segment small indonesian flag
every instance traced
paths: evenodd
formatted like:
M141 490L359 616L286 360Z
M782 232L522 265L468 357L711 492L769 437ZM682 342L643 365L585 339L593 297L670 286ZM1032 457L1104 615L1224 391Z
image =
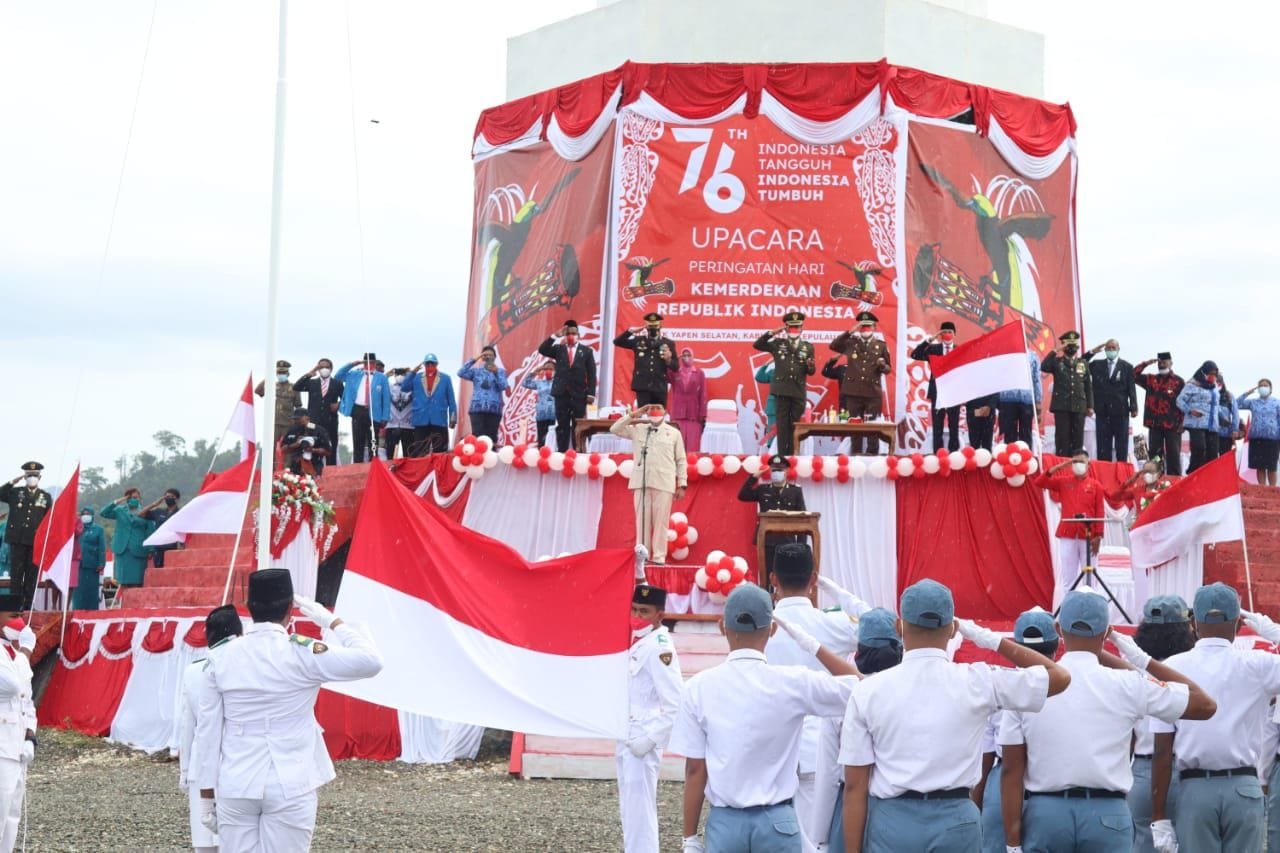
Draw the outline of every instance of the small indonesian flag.
M252 450L256 445L249 444L251 451L249 457L223 472L209 476L197 495L164 523L144 541L144 545L152 547L186 541L187 535L193 533L209 534L218 533L233 534L240 530L245 518L246 495L252 483L255 460Z
M1137 569L1158 566L1204 544L1244 539L1244 531L1241 498L1235 456L1233 452L1213 460L1164 490L1146 507L1130 531L1132 562Z
M457 722L552 736L625 738L628 724L629 608L633 585L632 552L620 549L598 550L533 564L503 543L467 529L397 482L382 463L374 462L370 471L335 612L369 630L386 662L381 674L369 680L328 684L325 688L389 707Z
M1009 323L984 336L957 346L948 355L935 355L930 358L930 366L936 388L935 407L941 409L960 405L979 397L1009 390L1021 390L1032 391L1033 387L1022 323Z
M39 568L39 579L51 581L64 596L69 591L71 571L78 571L78 566L72 566L77 516L79 466L77 466L66 487L60 492L51 509L44 517L36 531L33 552L33 561Z
M241 438L241 454L242 460L249 458L251 454L251 448L256 442L256 431L254 415L254 396L252 382L251 374L247 381L241 397L237 403L226 431Z

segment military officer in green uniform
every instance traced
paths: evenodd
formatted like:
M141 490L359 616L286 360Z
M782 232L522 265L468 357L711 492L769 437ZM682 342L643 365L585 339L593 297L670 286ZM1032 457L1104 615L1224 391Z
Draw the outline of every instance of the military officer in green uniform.
M277 373L274 412L274 444L278 445L282 437L292 426L294 409L302 404L300 396L295 390L289 378L290 362L282 359L276 362ZM260 382L255 390L258 396L265 396L264 382Z
M644 330L626 329L614 339L614 346L634 351L634 362L631 389L635 392L637 409L649 405L661 405L666 407L668 395L668 370L675 371L679 369L676 344L661 333L662 316L653 311L644 316L646 326Z
M817 371L814 345L802 338L805 315L798 311L790 311L784 315L784 327L765 333L754 342L754 349L772 354L775 369L770 384L770 394L776 399L777 451L784 456L794 455L794 425L803 417L807 399L807 378Z
M1078 357L1080 338L1078 332L1071 330L1060 336L1061 351L1051 351L1042 362L1041 371L1053 377L1051 410L1055 419L1055 451L1057 455L1070 457L1084 450L1084 419L1093 414L1093 389L1087 360Z
M21 597L23 611L30 610L39 570L32 561L37 529L53 502L50 494L39 487L43 464L32 461L22 465L23 474L10 482L0 485L0 500L8 504L9 512L4 541L9 545L10 579L10 593Z
M840 387L840 406L852 417L874 420L880 417L882 412L882 377L891 371L891 357L886 344L876 333L877 317L873 313L865 311L858 314L856 327L839 335L830 345L831 350L846 356L847 362ZM866 436L864 449L864 437L860 435L851 438L851 453L879 455L879 436Z

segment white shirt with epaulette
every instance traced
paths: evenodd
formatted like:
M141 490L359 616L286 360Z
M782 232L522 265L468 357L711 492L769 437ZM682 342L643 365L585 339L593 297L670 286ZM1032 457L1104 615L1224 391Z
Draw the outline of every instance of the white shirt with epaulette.
M630 737L646 736L655 742L659 748L666 748L684 687L682 672L674 644L666 626L660 626L632 644L630 651L629 706Z

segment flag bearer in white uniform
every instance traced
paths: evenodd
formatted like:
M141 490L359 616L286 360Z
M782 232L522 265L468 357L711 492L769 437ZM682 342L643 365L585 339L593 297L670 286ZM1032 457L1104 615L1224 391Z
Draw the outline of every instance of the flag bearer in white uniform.
M797 784L796 766L804 717L812 715L833 716L843 712L854 677L840 678L796 666L770 666L763 651L774 627L770 595L758 586L742 583L729 594L721 623L731 652L723 663L693 677L687 684L671 739L670 750L686 756L683 827L684 853L799 853L802 843L794 803ZM813 641L808 653L817 654L825 665L842 663L839 658ZM705 847L697 832L704 800L712 805L707 821Z
M285 632L294 598L288 570L264 569L249 575L248 608L254 621L243 637L211 656L197 716L194 781L202 790L202 814L205 824L220 837L221 850L238 852L259 850L286 853L308 850L314 829L318 788L336 776L313 711L319 687L326 682L364 679L375 675L382 669L382 658L369 639L316 602L298 597L296 601L302 614L326 629L323 642Z
M923 580L905 589L900 600L900 626L905 652L901 664L857 683L853 690L843 724L840 761L845 767L844 818L845 847L848 852L903 853L910 851L977 851L981 845L980 814L970 795L980 776L980 740L988 717L998 709L1037 711L1048 696L1060 693L1071 680L1067 671L1041 655L966 620L955 620L952 592L937 581ZM956 631L982 648L997 651L1021 669L997 669L984 664L956 664L950 660L946 647Z
M1165 794L1171 772L1177 772L1180 782L1174 818L1178 847L1191 853L1244 853L1263 849L1265 810L1262 787L1257 776L1264 722L1270 711L1270 701L1280 690L1280 656L1262 651L1237 649L1233 645L1241 613L1238 593L1222 582L1198 588L1192 603L1198 641L1192 650L1168 658L1164 663L1197 682L1217 701L1218 711L1210 720L1167 724L1154 719L1151 726L1155 739L1153 766L1153 834L1157 850L1174 850L1156 829L1168 816Z
M1217 710L1214 701L1192 681L1142 652L1128 635L1115 633L1112 639L1133 666L1102 650L1109 631L1109 600L1089 589L1067 593L1058 613L1065 651L1059 663L1071 673L1071 685L1062 694L1048 699L1038 713L1007 712L1003 716L999 740L1003 748L1002 797L1007 845L1039 853L1129 853L1133 842L1133 822L1125 797L1133 782L1129 752L1134 726L1149 715L1170 724L1179 718L1206 720Z
M16 612L22 605L21 596L0 596L0 618L4 618L3 640L0 644L0 818L3 822L0 832L0 851L7 853L15 848L21 823L27 769L34 757L36 742L35 708L32 699L32 672L29 659L35 648L36 640L34 633Z
M617 742L615 755L625 853L657 853L659 846L657 807L657 787L663 751L669 739L683 689L683 679L674 644L666 627L661 624L667 591L655 586L640 583L634 590L632 603L629 696L630 721L628 740Z
M981 797L975 788L975 802L979 802L982 813L982 850L986 853L1005 853L1006 846L1001 804L1001 788L1003 751L999 741L1000 724L1007 711L997 711L989 717L983 736L983 766L986 774L980 787ZM1052 615L1038 606L1019 615L1014 626L1013 638L1016 643L1028 647L1052 660L1056 658L1060 639Z
M842 657L852 656L858 645L857 619L870 606L828 579L816 577L811 547L806 543L788 542L776 546L770 574L777 614L819 641L822 646ZM805 838L812 841L824 835L830 821L830 813L820 817L814 813L817 748L820 717L807 717L804 723L798 766L799 781L794 805ZM800 649L789 634L781 630L770 638L764 650L770 664L805 666L816 671L825 671L813 655ZM841 604L841 611L823 611L814 606L810 597L819 583Z
M204 673L209 657L220 647L243 634L242 621L234 605L223 605L210 611L205 620L206 654L189 664L184 671L178 695L178 712L176 716L179 728L179 787L187 792L189 801L189 818L193 849L199 853L218 850L218 837L202 821L202 806L199 786L191 783L189 775L194 762L192 757L201 687L204 683Z
M1185 601L1178 595L1153 596L1144 605L1144 615L1134 634L1134 640L1140 649L1159 661L1164 661L1172 655L1188 651L1194 646L1196 639L1191 623L1190 611ZM1152 763L1154 752L1154 736L1151 732L1151 717L1138 722L1134 730L1132 771L1135 780L1127 798L1134 825L1133 853L1156 853L1152 828ZM1171 815L1175 808L1178 786L1176 775L1171 775L1166 798L1166 816ZM1167 838L1172 838L1175 827L1169 821L1157 829Z

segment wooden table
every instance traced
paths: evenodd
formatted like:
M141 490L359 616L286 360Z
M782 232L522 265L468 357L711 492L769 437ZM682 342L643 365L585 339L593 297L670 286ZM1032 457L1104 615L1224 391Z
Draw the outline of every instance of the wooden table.
M802 422L794 425L794 447L798 449L803 439L815 435L843 438L850 438L858 436L872 436L884 439L888 445L888 454L893 455L896 449L897 425L889 422L837 422L833 423L815 422Z
M765 563L766 557L765 539L770 534L786 535L806 535L812 540L813 561L815 573L820 570L820 533L819 526L820 512L768 511L758 514L756 542L758 582L760 586L768 589L768 568ZM810 597L816 602L816 593Z
M578 453L586 452L590 437L597 434L609 432L610 428L618 419L600 418L580 418L575 421L574 432L574 448Z

